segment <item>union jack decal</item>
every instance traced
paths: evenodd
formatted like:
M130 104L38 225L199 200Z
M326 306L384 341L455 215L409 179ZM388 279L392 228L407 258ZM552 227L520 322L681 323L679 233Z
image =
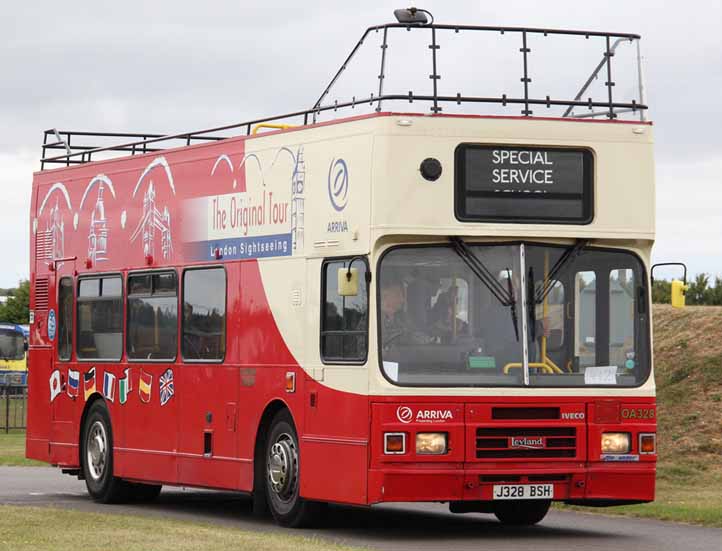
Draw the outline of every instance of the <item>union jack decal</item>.
M174 393L174 386L173 373L172 369L168 369L159 377L160 397L160 403L162 407L173 397Z

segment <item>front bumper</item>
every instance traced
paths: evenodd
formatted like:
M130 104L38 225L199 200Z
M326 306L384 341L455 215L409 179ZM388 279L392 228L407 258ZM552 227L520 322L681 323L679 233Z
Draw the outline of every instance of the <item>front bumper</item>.
M507 464L482 468L477 465L440 466L408 465L370 470L368 482L368 503L430 501L492 501L493 484L554 484L553 499L557 501L585 501L611 504L615 502L641 502L654 500L655 490L655 465L651 463L635 464L608 464L558 465L528 464Z

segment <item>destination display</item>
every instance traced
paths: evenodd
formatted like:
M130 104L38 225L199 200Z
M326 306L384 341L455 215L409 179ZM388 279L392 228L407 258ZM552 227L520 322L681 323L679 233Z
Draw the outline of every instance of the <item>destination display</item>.
M476 144L462 144L457 148L455 162L456 198L455 204L457 218L463 221L483 221L561 223L590 223L592 216L592 201L593 157L590 151L585 149L491 146Z

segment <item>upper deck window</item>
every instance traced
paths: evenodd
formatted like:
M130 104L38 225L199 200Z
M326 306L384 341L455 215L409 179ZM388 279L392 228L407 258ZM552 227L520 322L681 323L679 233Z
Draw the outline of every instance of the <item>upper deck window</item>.
M493 146L477 144L462 144L457 147L455 158L455 211L458 219L467 222L500 222L588 224L593 218L593 155L589 150L581 149Z

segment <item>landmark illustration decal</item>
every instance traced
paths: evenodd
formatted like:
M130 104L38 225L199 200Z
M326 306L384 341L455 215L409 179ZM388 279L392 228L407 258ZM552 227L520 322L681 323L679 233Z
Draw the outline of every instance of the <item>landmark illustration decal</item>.
M160 258L166 260L170 259L173 251L173 245L171 227L171 217L167 204L159 208L156 204L156 190L154 182L151 178L148 186L143 195L143 202L142 215L130 238L130 242L142 241L143 254L146 258L150 257L155 258L156 252L160 252ZM135 198L136 194L148 175L156 168L162 168L173 195L175 195L175 187L170 167L164 157L157 157L146 168L139 179L134 189L132 197ZM156 244L159 239L160 243L156 250Z
M37 217L33 222L33 228L36 238L36 250L39 259L54 260L64 258L65 240L64 205L69 213L73 209L68 192L63 182L56 182L50 188L46 194L39 208ZM47 216L43 219L43 213L54 195L54 200L47 212ZM39 227L42 220L44 228Z
M105 212L105 199L104 194L106 187L114 199L116 197L115 190L111 179L104 174L99 174L92 178L86 187L79 206L74 218L74 229L77 230L78 224L79 213L82 209L92 189L97 188L96 200L91 213L88 231L88 257L94 264L108 259L109 243L109 235L110 231L108 225Z

